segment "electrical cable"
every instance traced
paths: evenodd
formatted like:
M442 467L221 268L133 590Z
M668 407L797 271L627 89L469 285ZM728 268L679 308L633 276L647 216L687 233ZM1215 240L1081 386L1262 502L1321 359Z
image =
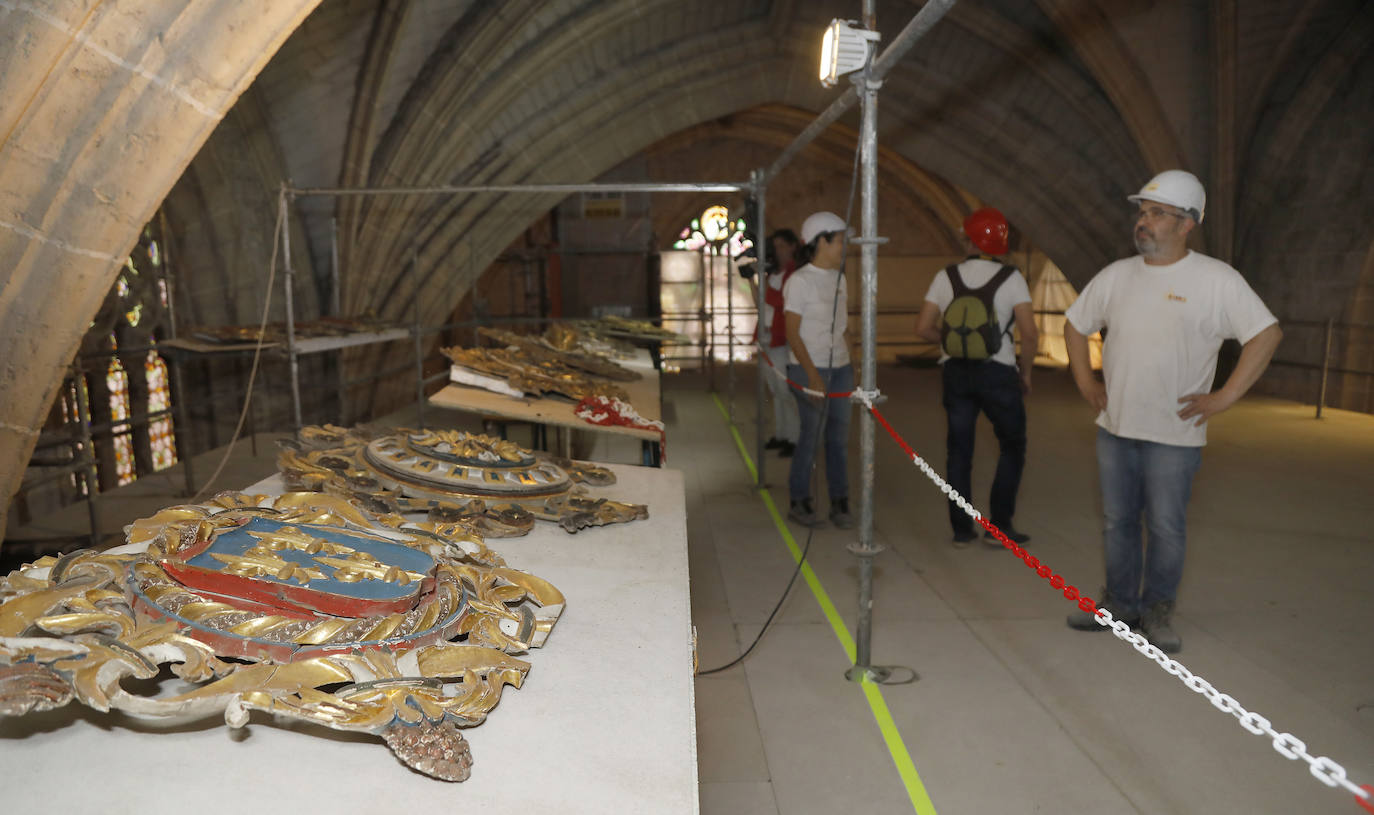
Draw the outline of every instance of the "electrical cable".
M832 298L830 337L831 341L827 363L827 371L833 368L835 346L833 340L837 317L841 284L844 279L844 266L848 251L850 224L862 148L862 144L856 146L844 222L846 227L842 235L841 267L836 274L835 288ZM697 676L704 676L724 671L742 662L756 647L770 628L772 622L788 596L807 559L816 528L809 526L806 540L791 576L779 599L751 644L737 657L727 664L714 668L697 672ZM820 419L817 425L818 437L823 432L828 416L831 398L822 397L822 402ZM814 455L810 475L813 494L818 486L818 471ZM760 343L762 338L761 328L757 333ZM767 240L766 236L760 235L761 240Z
M273 235L273 247L269 264L269 274L261 319L244 401L236 426L229 443L216 469L205 483L189 501L194 502L204 496L225 468L236 443L240 438L251 403L254 384L260 361L266 324L268 320L277 262L277 256L285 214L284 205L279 207Z

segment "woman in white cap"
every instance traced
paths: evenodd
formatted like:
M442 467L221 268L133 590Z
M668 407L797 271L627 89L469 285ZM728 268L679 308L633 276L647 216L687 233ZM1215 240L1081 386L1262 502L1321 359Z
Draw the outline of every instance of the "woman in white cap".
M851 392L855 383L846 340L847 316L847 293L843 269L847 224L833 212L823 211L810 215L802 224L803 256L811 260L792 275L784 287L785 328L789 351L788 378L818 393ZM794 390L801 427L789 474L790 519L812 528L825 525L812 504L810 477L819 439L824 438L830 521L840 528L853 528L854 520L848 505L847 439L852 407L847 397L825 399Z

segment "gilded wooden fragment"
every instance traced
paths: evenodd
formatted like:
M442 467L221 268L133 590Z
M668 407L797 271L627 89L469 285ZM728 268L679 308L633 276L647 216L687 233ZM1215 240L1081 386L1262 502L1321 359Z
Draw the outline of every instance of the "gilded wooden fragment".
M113 553L86 551L42 559L0 579L0 715L17 716L59 707L74 700L95 709L155 718L221 714L232 728L245 726L252 710L380 736L405 765L434 778L460 782L471 774L472 755L459 729L480 724L500 700L504 686L521 687L531 665L517 656L543 644L561 613L565 598L549 582L507 566L468 525L438 522L412 523L395 514L371 515L340 496L294 493L275 497L225 493L206 503L168 508L125 529L129 544ZM123 678L155 679L165 670L198 687L170 697L144 696L124 688Z

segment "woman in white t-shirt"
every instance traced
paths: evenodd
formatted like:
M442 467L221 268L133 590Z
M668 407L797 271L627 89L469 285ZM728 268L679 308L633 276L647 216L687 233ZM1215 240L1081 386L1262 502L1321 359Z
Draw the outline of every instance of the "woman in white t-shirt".
M821 393L852 392L855 380L847 345L847 292L842 268L845 249L846 223L834 213L821 211L809 216L802 225L802 240L810 260L790 277L783 289L786 334L789 351L788 379ZM852 406L847 397L828 398L815 397L793 389L800 421L800 433L789 471L790 519L814 528L824 525L812 503L810 478L819 439L824 438L830 521L840 528L853 528L854 520L848 505L847 440Z

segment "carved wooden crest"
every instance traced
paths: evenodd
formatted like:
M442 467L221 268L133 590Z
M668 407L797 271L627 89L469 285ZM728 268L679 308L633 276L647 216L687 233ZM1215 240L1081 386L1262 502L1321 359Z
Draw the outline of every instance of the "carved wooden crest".
M337 497L304 492L275 497L224 493L207 504L172 507L126 528L129 545L105 554L89 551L42 559L0 580L0 714L13 716L59 707L75 700L98 710L155 718L221 713L232 728L245 725L255 710L344 730L378 734L406 765L440 780L461 781L468 778L473 758L459 729L480 724L499 701L505 685L520 687L531 665L513 656L543 644L561 613L565 599L554 586L535 576L510 568L463 524L409 523L399 516L373 517ZM120 681L126 678L153 679L167 671L200 687L171 697L132 694Z
M584 485L603 486L616 483L612 471L594 464L538 455L510 441L454 430L395 430L376 437L363 430L324 425L302 428L298 441L286 445L277 461L288 488L347 495L378 512L428 512L431 520L465 523L487 538L527 534L535 519L556 522L571 534L586 527L648 519L647 506L586 497Z

